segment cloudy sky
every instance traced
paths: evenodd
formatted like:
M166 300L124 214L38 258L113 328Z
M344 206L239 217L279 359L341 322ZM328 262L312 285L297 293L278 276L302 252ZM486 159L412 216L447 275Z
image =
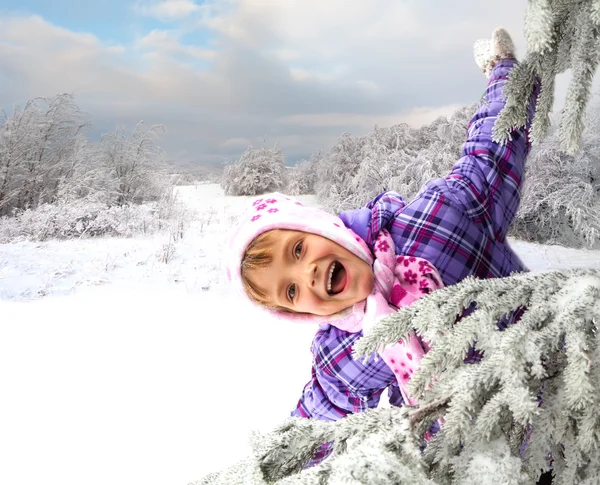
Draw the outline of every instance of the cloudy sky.
M501 9L495 0L135 0L0 0L0 106L8 112L31 98L73 92L80 107L91 115L93 137L112 130L118 122L131 127L138 121L165 124L169 131L161 143L171 161L220 163L238 157L247 146L278 142L291 162L332 145L341 133L366 134L377 124L384 127L404 121L418 126L461 105L479 101L485 82L473 60L471 45L476 38L489 37L494 27L502 25L512 32L521 54L525 51L522 28L526 0L503 0Z

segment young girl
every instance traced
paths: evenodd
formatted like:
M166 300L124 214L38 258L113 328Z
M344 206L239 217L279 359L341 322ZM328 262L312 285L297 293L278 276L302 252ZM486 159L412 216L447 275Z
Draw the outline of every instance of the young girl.
M270 194L256 199L233 233L229 249L232 260L228 267L228 276L248 298L282 320L316 322L321 324L312 344L313 361L312 374L292 415L332 421L377 406L382 392L387 388L391 405L416 404L415 396L408 395L406 386L428 346L415 336L380 351L382 359L354 360L351 349L364 330L380 318L440 287L454 284L471 275L481 278L505 277L513 272L527 270L506 240L507 231L518 208L525 160L529 150L528 133L538 91L532 93L527 126L512 132L510 140L504 147L492 141L492 127L503 106L502 89L515 62L513 44L506 30L496 28L491 39L475 43L475 59L489 79L484 102L471 121L461 157L446 177L429 182L410 204L392 191L381 194L362 208L341 213L338 217L307 207L282 194ZM478 361L481 357L473 350L467 358L468 363ZM498 325L505 326L513 320L507 319Z

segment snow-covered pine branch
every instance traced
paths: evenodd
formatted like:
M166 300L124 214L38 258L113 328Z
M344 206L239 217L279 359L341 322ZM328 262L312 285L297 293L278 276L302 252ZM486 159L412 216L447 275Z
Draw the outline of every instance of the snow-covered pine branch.
M549 115L554 102L555 84L556 75L571 68L573 76L562 113L560 134L561 138L561 148L567 153L573 155L579 151L584 127L584 113L590 97L592 81L600 59L600 5L598 0L529 0L524 29L528 47L527 55L520 65L513 70L505 90L507 102L494 127L494 139L505 143L514 127L526 125L526 108L536 77L541 80L541 91L532 128L531 138L534 143L538 143L546 136L550 123Z
M421 397L421 406L451 395L444 417L446 423L423 454L433 477L452 477L452 481L443 480L438 483L467 483L469 463L485 443L513 436L513 443L520 445L522 439L514 440L514 434L523 437L520 429L532 429L521 470L533 480L545 466L548 452L552 452L554 469L558 483L577 483L581 480L600 476L600 344L597 331L600 320L600 270L582 270L518 274L508 278L485 280L469 278L458 284L438 291L380 322L354 346L357 356L369 355L382 345L396 342L413 329L432 345L410 383L412 393ZM520 308L525 310L519 322L502 331L497 330L496 321ZM478 365L463 364L463 360L473 341L485 357ZM478 309L455 324L456 317L476 301ZM519 446L513 445L510 457L519 457ZM538 396L544 404L539 408Z
M435 485L428 477L422 462L418 439L411 433L408 412L401 408L389 408L368 411L352 415L340 421L332 422L299 418L290 418L282 425L267 435L255 434L252 438L253 456L228 469L208 476L192 485L310 485L347 483L354 484L386 485L400 483L409 483L413 485ZM329 442L335 442L335 451L327 460L311 468L302 469L320 445Z

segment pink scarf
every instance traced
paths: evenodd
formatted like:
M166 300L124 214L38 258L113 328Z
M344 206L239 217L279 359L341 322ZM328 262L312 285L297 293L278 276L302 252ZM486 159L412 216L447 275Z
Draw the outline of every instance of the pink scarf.
M427 261L420 258L404 256L396 256L394 242L387 230L381 229L373 246L375 259L373 265L375 280L374 288L366 301L366 305L355 305L352 312L355 317L342 320L334 320L330 323L338 328L352 332L369 329L380 319L395 312L399 308L409 305L429 293L444 286L437 270ZM408 340L379 349L379 354L395 375L404 400L408 405L416 405L418 401L408 396L407 387L411 376L418 368L423 356L429 349L429 345L411 332Z

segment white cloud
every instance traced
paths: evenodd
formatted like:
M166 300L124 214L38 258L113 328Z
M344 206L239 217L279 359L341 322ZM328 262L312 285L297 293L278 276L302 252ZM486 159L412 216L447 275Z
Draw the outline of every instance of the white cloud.
M316 73L335 64L340 78L348 71L363 69L375 74L399 69L389 64L409 59L417 62L458 52L470 55L470 46L477 37L490 35L493 28L502 23L514 33L518 43L522 43L521 26L526 5L520 0L507 0L506 13L500 12L490 15L491 0L474 3L470 0L457 0L453 2L442 2L438 0L422 0L418 2L391 0L354 0L349 2L314 0L235 0L236 8L220 13L214 9L213 14L205 23L230 39L250 47L270 52L283 62L306 61L310 66L301 68Z
M336 128L341 129L350 126L354 127L357 132L364 133L371 131L375 125L384 126L390 126L401 123L406 123L416 128L430 123L440 116L449 116L462 105L456 104L452 104L433 108L429 107L418 107L386 115L335 113L309 114L307 115L293 115L280 118L278 121L283 124L295 126L306 126L324 128Z
M116 95L118 90L128 90L132 79L131 73L126 70L122 56L125 48L119 45L105 45L94 35L86 33L76 33L47 22L39 16L0 18L0 41L5 47L0 52L0 63L10 82L2 90L4 95L1 99L5 100L10 97L9 105L37 96L50 96L64 92L76 92L81 91L110 93L112 87L116 88L114 81L118 79L118 88L111 92ZM113 81L106 83L107 78Z
M376 83L372 81L363 80L359 80L355 82L366 94L375 95L382 93L380 88Z
M77 46L90 52L97 52L108 49L94 35L87 33L73 32L67 29L59 27L47 22L42 17L35 15L27 17L0 17L0 38L5 41L14 46L25 45L61 49L61 48Z
M228 148L234 148L242 151L252 145L252 141L246 138L230 138L225 141L221 146Z
M289 49L281 48L277 48L273 50L274 55L280 60L286 62L298 60L301 56L300 52Z
M177 31L153 30L135 42L136 47L145 52L146 58L167 61L171 59L182 58L180 57L205 60L210 60L214 59L216 55L216 51L209 49L192 45L183 45L180 40L180 35Z
M146 2L138 2L135 6L135 11L141 15L152 17L162 20L178 20L183 19L199 11L201 7L192 0L164 0L166 1L152 3Z

